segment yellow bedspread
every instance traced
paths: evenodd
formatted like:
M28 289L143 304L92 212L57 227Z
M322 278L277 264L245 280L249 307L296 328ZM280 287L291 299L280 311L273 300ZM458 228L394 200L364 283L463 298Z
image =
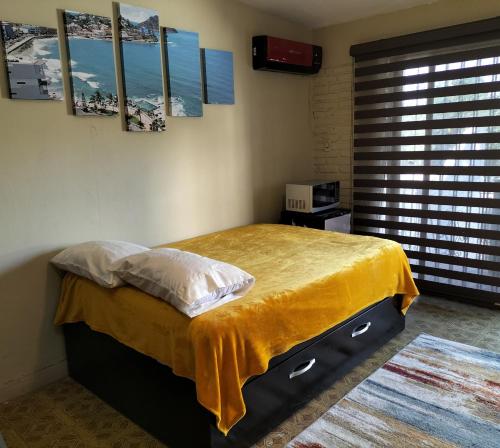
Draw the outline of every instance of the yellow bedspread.
M256 276L256 285L245 297L191 319L164 302L132 287L106 289L88 280L72 275L65 276L60 302L55 320L56 324L84 321L93 329L110 335L121 342L171 367L174 373L195 380L198 401L216 415L218 428L225 433L246 413L241 388L250 376L265 373L271 358L306 340L318 335L368 306L397 293L404 295L402 312L405 312L418 292L413 280L407 258L399 244L388 240L288 226L262 224L231 229L168 245L234 264Z

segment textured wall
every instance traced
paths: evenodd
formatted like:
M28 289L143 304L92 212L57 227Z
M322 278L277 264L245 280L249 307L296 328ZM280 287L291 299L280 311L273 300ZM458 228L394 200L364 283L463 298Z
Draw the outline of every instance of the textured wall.
M330 65L324 67L312 81L311 93L312 97L311 105L312 115L313 143L313 168L316 176L320 178L335 179L341 181L341 206L350 207L352 190L351 183L352 114L351 102L352 70L352 63L337 66Z
M158 9L161 25L199 31L201 46L234 51L236 106L205 106L202 119L168 118L166 133L128 133L121 130L120 118L85 118L69 115L65 103L8 100L3 65L0 71L0 340L0 401L65 375L65 358L62 334L52 323L61 280L48 261L51 256L68 245L95 239L123 239L147 245L155 245L221 229L261 221L276 222L281 208L285 182L312 177L310 156L311 136L308 105L310 80L306 77L253 71L251 67L251 35L272 34L303 41L311 40L311 31L257 11L232 0L133 0L133 4ZM0 20L51 26L57 25L57 8L110 16L112 12L112 0L0 0Z

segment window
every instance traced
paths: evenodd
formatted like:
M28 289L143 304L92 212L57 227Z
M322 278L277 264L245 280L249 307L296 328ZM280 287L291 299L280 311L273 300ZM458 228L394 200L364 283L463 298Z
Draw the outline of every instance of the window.
M493 306L500 306L500 18L351 47L351 53L355 58L354 165L354 228L356 233L389 238L401 243L407 253L418 285L423 292L444 294Z

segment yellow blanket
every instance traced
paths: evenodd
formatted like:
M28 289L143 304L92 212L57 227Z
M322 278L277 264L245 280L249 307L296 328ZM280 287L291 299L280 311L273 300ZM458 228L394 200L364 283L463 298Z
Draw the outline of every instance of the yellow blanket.
M262 224L232 229L168 245L234 264L255 276L256 284L247 296L191 319L166 303L132 287L105 289L90 281L73 275L65 276L60 302L55 320L56 324L84 321L93 329L110 335L121 342L171 367L174 373L195 380L198 402L216 415L218 428L225 433L246 413L241 388L248 378L265 372L271 358L306 340L318 335L368 306L397 293L404 295L402 312L405 312L418 292L413 280L407 258L399 244L388 240L287 226Z

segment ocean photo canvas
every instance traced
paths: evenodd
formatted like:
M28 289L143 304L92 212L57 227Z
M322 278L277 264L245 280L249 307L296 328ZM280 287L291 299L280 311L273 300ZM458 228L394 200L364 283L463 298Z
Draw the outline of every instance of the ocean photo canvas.
M118 114L119 110L116 86L115 70L112 35L111 18L72 11L64 11L64 18L69 65L73 110L75 115L82 116L112 116Z
M200 58L199 37L198 33L170 28L164 28L165 53L167 66L169 109L170 115L177 117L201 117L203 114L202 105L201 82L201 65Z
M156 11L120 3L117 5L120 34L120 47L127 129L131 131L153 131L157 132L165 130L165 110L161 57L159 19Z
M1 22L1 34L6 58L10 97L12 99L41 100L63 100L63 88L57 29L25 24L6 22Z
M204 102L208 104L234 104L234 86L233 63L233 56L232 52L212 49L202 49L204 96Z

